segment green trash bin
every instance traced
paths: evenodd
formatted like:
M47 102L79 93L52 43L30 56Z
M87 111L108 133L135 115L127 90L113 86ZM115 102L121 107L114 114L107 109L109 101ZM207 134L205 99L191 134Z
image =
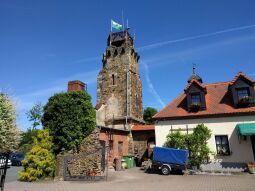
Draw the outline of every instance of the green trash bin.
M123 158L125 161L127 165L127 169L129 169L133 167L134 167L134 156L132 155L126 155L124 156L123 157Z

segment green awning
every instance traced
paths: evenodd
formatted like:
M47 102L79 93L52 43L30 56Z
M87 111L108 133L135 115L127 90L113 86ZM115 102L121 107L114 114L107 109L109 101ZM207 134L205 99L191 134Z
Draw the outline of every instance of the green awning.
M245 123L241 124L237 124L237 128L238 128L239 135L246 136L255 135L255 123Z

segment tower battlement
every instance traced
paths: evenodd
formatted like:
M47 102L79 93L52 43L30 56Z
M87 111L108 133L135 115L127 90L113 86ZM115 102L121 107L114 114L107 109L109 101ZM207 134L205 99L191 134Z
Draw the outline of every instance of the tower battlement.
M111 32L108 37L107 42L107 46L113 45L114 46L120 46L122 43L127 42L128 42L133 45L134 42L133 39L128 31L128 29L123 30L125 31L115 32Z

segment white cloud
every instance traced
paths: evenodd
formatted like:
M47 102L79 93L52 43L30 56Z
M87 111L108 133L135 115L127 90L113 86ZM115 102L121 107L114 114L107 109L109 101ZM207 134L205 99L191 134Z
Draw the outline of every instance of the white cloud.
M244 30L248 29L255 28L255 25L246 25L248 26L244 26L232 28L223 30L210 33L204 34L193 36L183 38L174 40L171 40L155 43L143 46L138 48L139 51L149 50L152 49L166 45L187 41L209 37L218 35L231 32Z
M162 62L162 60L171 60L172 62L177 60L180 61L185 56L188 56L190 59L193 54L211 49L234 44L243 42L248 41L248 42L254 40L255 40L255 35L249 35L251 36L237 37L233 38L219 41L213 43L200 46L196 47L193 47L189 49L172 52L165 52L159 55L155 56L154 56L151 58L145 59L144 62L149 63L150 63L150 66L158 66L166 64L165 62Z
M46 88L33 91L33 92L21 95L19 96L22 97L30 97L39 96L43 96L55 93L56 92L62 91L66 91L68 81L75 80L79 80L87 84L91 84L95 83L97 78L96 77L98 73L98 70L94 70L92 71L85 72L83 73L79 73L63 78L57 80Z
M18 110L21 111L26 111L30 109L36 102L40 101L42 102L46 100L52 95L55 93L68 90L67 89L67 85L68 81L74 80L78 80L82 81L88 85L90 84L96 83L96 77L98 73L97 69L96 70L90 71L82 73L75 74L64 78L59 79L49 85L48 87L34 90L25 94L15 96L18 104ZM38 85L37 88L41 88Z
M149 70L148 66L146 62L141 62L142 66L143 64L144 70L145 78L150 91L155 98L161 106L162 107L166 106L165 105L165 103L164 103L159 95L155 89L150 79L149 74Z
M52 83L51 83L45 88L41 87L41 89L38 89L29 92L25 94L13 96L17 106L18 118L18 123L21 129L25 130L30 124L29 123L26 118L26 112L30 109L31 109L33 105L39 101L40 102L44 104L50 96L51 96L55 93L65 91L67 90L67 85L68 81L73 80L78 80L82 81L88 85L92 85L92 84L96 83L97 76L98 72L97 70L93 70L91 71L74 74L70 76L59 79L58 79ZM37 88L40 88L40 86L37 86Z

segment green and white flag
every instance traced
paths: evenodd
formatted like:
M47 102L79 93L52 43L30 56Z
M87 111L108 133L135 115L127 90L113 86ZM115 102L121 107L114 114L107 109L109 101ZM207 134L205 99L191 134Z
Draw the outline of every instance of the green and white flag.
M112 20L111 21L111 28L113 28L117 30L122 30L122 25L121 25L116 22Z

